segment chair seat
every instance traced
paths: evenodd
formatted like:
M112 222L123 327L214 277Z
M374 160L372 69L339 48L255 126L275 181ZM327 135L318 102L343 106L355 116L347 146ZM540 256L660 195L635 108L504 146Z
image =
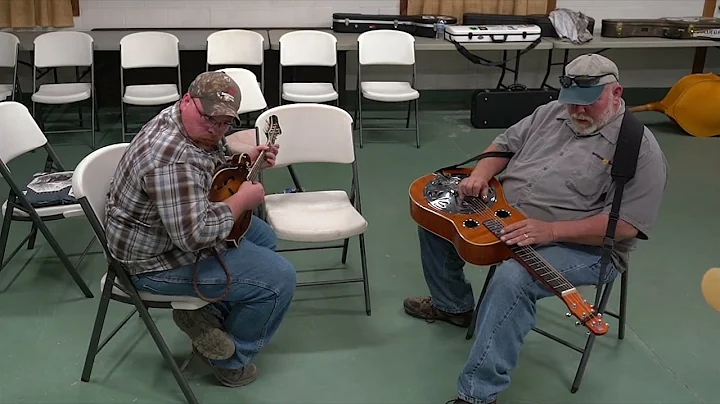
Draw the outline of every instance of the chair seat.
M67 104L86 100L90 98L92 92L90 83L63 83L59 84L47 84L41 85L35 93L31 96L33 102L44 104Z
M12 96L13 90L13 85L11 84L0 84L0 101L7 99L7 98Z
M363 233L369 224L351 203L346 192L339 191L320 191L279 194L273 194L265 196L265 206L267 217L267 221L274 229L280 239L289 241L306 242L322 242L333 241L348 238Z
M41 218L50 218L54 216L62 216L66 218L82 216L84 215L81 205L79 204L62 205L38 208L35 208L35 210ZM22 210L16 208L13 211L13 217L16 218L29 219L30 216ZM7 209L8 200L6 200L1 207L3 217Z
M127 86L123 98L123 102L127 104L145 106L151 106L156 105L169 104L179 100L181 96L178 92L177 86L173 84L154 84L152 85L135 85Z
M296 102L322 103L336 100L338 98L338 94L335 90L332 83L284 83L283 86L282 98L289 101Z
M143 291L137 291L141 299L146 302L170 302L174 309L185 310L196 310L205 306L209 303L197 297L187 296L172 296L158 295ZM113 286L112 294L118 296L129 298L129 296L116 286ZM101 277L101 290L103 289L107 278L107 273Z
M419 92L411 87L410 83L406 82L361 82L361 88L363 97L367 99L384 102L400 102L413 100L419 98Z

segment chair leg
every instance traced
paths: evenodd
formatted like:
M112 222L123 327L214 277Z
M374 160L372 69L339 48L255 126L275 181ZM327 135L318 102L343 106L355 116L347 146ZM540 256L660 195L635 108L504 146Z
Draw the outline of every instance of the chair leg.
M628 272L626 269L621 275L621 288L619 316L618 321L619 319L618 339L624 339L625 334L626 318L627 299L628 277Z
M126 119L125 108L125 104L121 99L121 122L122 138L122 142L125 142L126 140L127 124Z
M37 230L38 230L37 226L33 223L31 227L30 236L28 240L27 247L28 251L34 249L35 244L37 236Z
M345 264L347 260L347 257L349 245L349 239L347 238L344 240L343 247L341 262L344 264Z
M101 337L105 319L110 300L115 278L114 273L109 272L102 291L94 325L81 378L81 381L88 382L90 378L96 355L97 355L99 342Z
M67 256L40 217L33 211L31 214L36 225L65 267L66 269L87 298L93 298L94 296Z
M483 299L486 293L489 284L491 280L494 275L496 269L496 265L492 265L490 268L484 284L480 295L478 299L471 323L467 331L466 336L466 340L473 338L475 328L477 323L477 318L479 311L480 306Z
M410 123L410 119L413 105L413 101L412 100L408 102L407 116L406 119L406 128L409 128Z
M130 294L139 314L166 362L170 368L188 404L199 404L199 403L188 383L166 344L156 325L150 316L147 308L140 298L136 291L132 291Z
M358 114L357 122L359 141L359 147L363 149L363 144L362 121L362 95L361 91L358 90L357 110Z
M363 277L364 295L366 309L366 313L369 317L371 314L371 306L369 288L369 283L367 267L366 250L364 236L364 234L359 234L359 241L361 260L362 273Z
M419 148L420 146L420 141L419 120L419 99L416 99L415 101L414 99L415 115L416 139L416 147Z
M13 207L8 205L3 220L2 230L0 234L0 270L1 272L4 266L5 252L9 235L10 226L12 221L12 215Z

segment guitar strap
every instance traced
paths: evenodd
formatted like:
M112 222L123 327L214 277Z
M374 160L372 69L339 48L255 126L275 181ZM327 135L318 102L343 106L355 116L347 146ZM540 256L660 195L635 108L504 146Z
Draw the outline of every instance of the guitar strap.
M615 245L615 232L619 216L623 193L625 185L635 176L638 156L644 132L644 125L630 112L626 110L623 117L612 162L611 175L615 184L615 191L605 235L602 246L601 267L599 275L599 280L594 307L599 307L602 288L600 286L610 263ZM441 173L442 171L455 169L468 163L491 157L513 158L514 152L491 151L479 154L460 163L439 169L434 173Z

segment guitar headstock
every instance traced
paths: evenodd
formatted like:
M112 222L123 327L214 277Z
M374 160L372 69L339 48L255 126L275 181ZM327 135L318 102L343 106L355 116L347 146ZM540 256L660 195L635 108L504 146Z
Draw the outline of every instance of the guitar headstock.
M282 133L279 123L278 117L275 115L270 115L267 120L264 131L269 144L274 144L278 136Z
M561 298L570 310L570 313L565 314L568 317L573 316L577 318L576 326L584 325L591 333L600 336L606 334L608 331L608 325L602 317L602 314L597 313L593 305L584 300L576 290L572 290L572 291L562 295Z

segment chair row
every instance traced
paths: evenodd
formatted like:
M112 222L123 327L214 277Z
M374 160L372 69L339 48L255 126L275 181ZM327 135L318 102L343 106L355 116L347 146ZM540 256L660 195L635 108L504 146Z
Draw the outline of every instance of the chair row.
M32 114L40 124L44 121L37 116L36 104L63 105L90 102L92 115L93 150L95 146L95 132L97 125L97 105L95 97L94 44L92 36L84 32L74 31L59 31L41 34L34 40ZM127 106L146 107L168 105L178 100L183 93L178 38L170 33L154 31L130 33L120 40L120 66L122 142L129 136L126 119ZM407 33L390 30L378 30L359 35L358 77L357 82L358 94L355 113L362 148L362 99L380 102L409 102L406 129L410 129L411 104L415 104L415 126L417 147L419 147L418 108L419 91L414 88L416 75L414 37ZM312 30L299 30L284 34L280 39L279 100L297 103L339 103L337 48L337 38L330 33ZM243 103L237 114L265 111L264 37L260 34L250 30L230 29L211 33L207 39L206 71L219 66L259 66L260 80L249 70L233 67L223 69L235 78L243 91ZM13 83L0 86L0 100L9 97L13 101L20 92L17 70L19 47L19 39L11 33L0 31L0 68L14 68ZM142 68L175 68L177 72L177 84L162 83L135 85L125 85L125 70ZM412 66L412 79L408 81L361 81L361 65L397 65ZM283 67L316 66L335 67L333 83L317 82L284 82ZM38 70L75 66L77 82L36 85ZM89 74L89 82L79 82ZM79 68L87 69L82 75Z

